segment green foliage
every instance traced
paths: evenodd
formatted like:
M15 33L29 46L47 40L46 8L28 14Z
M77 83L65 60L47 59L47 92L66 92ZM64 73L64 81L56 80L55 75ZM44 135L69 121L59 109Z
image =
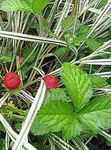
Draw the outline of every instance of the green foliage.
M75 18L75 15L72 19L72 16L67 16L69 17L65 17L62 22L62 28L65 29L68 25L67 33L69 29L70 31L70 28L74 28L74 26L76 26L76 30L78 30L80 28L81 24L78 18ZM70 23L69 24L69 22L70 22Z
M36 57L36 52L34 50L32 54L32 49L28 48L24 48L23 51L23 57L25 61L27 59L28 64L29 63L31 63L36 59L37 55Z
M6 0L2 2L1 5L1 10L8 11L23 11L32 12L32 7L31 9L30 1L28 0Z
M0 150L5 150L4 145L4 139L2 138L0 138Z
M49 0L33 0L31 3L31 5L32 9L35 14L39 14L46 6L49 2Z
M59 57L66 54L68 52L69 52L68 48L58 48L58 49L54 51L56 52L52 52L58 57Z
M4 105L3 104L0 110L0 113L8 120L12 120L10 121L15 120L21 121L24 120L25 117L27 113L26 111L21 110L17 108L16 107L13 103L12 100L11 102L7 104L6 102Z
M6 11L25 11L33 13L37 15L40 14L40 13L45 7L49 2L49 0L44 0L46 1L42 0L31 0L33 1L27 0L6 0L1 3L1 7L0 9Z
M102 44L95 39L89 38L85 40L87 45L90 49L94 51L98 49L101 45Z
M90 29L91 28L87 25L83 25L78 22L78 19L77 22L77 27L76 25L74 32L73 30L69 31L71 30L68 31L68 29L66 33L64 36L65 39L71 48L71 45L73 45L73 47L76 46L80 46L81 43L86 40L87 35ZM66 19L63 23L65 29L65 24L67 23L68 19ZM74 24L73 22L72 25Z
M40 128L44 126L47 129L49 129L49 131L57 132L62 131L63 133L64 138L68 139L72 137L76 137L79 132L80 129L78 125L79 124L75 117L75 114L74 114L72 105L62 101L51 101L47 103L41 108L41 110L38 114L35 120L31 132L32 130L33 134L38 134L38 131L40 134ZM47 130L44 132L47 133ZM37 123L38 122L40 123Z
M109 0L100 0L100 1L97 7L99 9L105 5L108 1Z
M46 103L50 101L54 101L58 100L59 102L59 100L63 101L67 101L68 98L64 89L58 88L57 89L53 89L49 90L46 92L45 101Z
M61 89L54 89L48 92L46 96L46 101L43 105L35 119L33 124L31 130L34 135L40 135L47 134L50 132L62 132L62 136L67 140L74 138L76 138L81 135L84 134L95 134L100 133L102 128L103 129L111 128L111 115L109 115L111 112L111 96L99 96L95 98L94 97L90 103L89 99L92 95L92 91L90 79L92 77L88 77L88 75L75 65L69 63L65 63L62 67L62 78L63 82L66 87L67 92L72 100L72 102L70 102L66 101L67 97ZM95 75L94 78L96 78ZM106 84L105 81L104 84Z
M90 75L91 81L94 89L95 88L102 88L108 85L107 81L103 78L99 76L95 75Z
M90 26L85 25L83 26L82 26L77 30L74 40L74 45L77 46L78 46L86 39L87 35L88 32L90 28L88 27Z
M62 80L67 90L69 95L72 100L75 107L76 111L78 111L82 108L83 108L86 103L87 105L87 103L92 95L92 90L91 83L90 79L87 74L80 69L75 65L69 63L65 63L62 67L62 72L61 77L62 75Z
M81 122L81 124L83 124L86 128L88 130L92 131L92 133L96 132L94 133L100 132L101 129L111 128L111 114L110 116L111 110L111 96L100 96L96 98L83 109L79 114L79 118Z
M7 62L11 62L11 57L7 56L3 55L5 56L0 56L0 62L6 63Z

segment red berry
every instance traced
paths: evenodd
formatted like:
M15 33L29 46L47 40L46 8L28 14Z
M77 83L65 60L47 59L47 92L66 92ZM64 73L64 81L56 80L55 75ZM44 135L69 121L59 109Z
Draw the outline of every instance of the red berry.
M51 75L46 75L48 76L43 77L43 79L46 85L47 90L49 90L53 88L57 88L59 84L57 78Z
M13 72L10 72L8 73L4 76L3 83L7 89L8 88L9 90L13 90L18 88L20 84L21 83L20 78L17 74Z

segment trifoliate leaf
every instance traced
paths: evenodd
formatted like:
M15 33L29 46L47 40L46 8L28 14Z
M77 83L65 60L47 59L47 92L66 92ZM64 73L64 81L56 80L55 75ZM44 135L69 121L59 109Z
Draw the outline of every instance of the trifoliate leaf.
M72 100L76 110L79 111L87 104L92 95L92 88L90 79L86 73L84 72L79 68L77 66L70 63L65 63L62 67L62 71L61 76L62 74L62 80L66 88L69 95Z

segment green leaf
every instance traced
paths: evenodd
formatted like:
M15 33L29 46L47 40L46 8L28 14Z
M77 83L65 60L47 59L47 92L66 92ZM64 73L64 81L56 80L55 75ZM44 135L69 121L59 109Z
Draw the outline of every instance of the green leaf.
M42 0L31 0L33 1L25 0L6 0L2 2L0 8L1 10L8 11L25 11L33 13L37 15L42 11L49 2L49 0L44 0L46 1Z
M0 9L1 9L5 11L23 11L32 12L32 7L31 9L30 1L28 0L6 0L1 3L1 8Z
M0 62L6 63L7 62L11 62L11 57L7 56L0 56Z
M52 89L47 91L46 94L45 98L45 102L54 101L58 101L56 100L61 101L59 100L63 101L67 101L68 98L64 89L56 88L57 89Z
M101 45L102 44L95 39L89 38L85 40L87 45L90 49L94 51L98 49Z
M76 37L75 35L74 42L75 46L79 46L86 38L86 36L90 28L89 27L89 26L84 25L86 26L81 26L79 30L77 30Z
M54 51L56 52L53 52L55 55L59 57L68 53L66 52L69 52L69 49L67 48L60 48L56 50Z
M75 65L69 63L65 63L62 67L62 79L65 86L69 95L72 100L75 107L76 111L80 111L88 102L92 95L92 88L90 78L89 79L88 75Z
M32 9L35 14L40 14L40 13L46 6L49 2L51 0L33 0L31 4L32 5Z
M79 123L78 119L74 118L70 120L70 123L69 120L63 129L63 138L67 140L74 138L78 138L76 137L79 136L81 132L82 131L80 121Z
M31 130L34 135L38 135L47 133L48 131L51 132L58 132L62 131L63 135L64 138L67 139L72 139L70 138L75 137L80 134L81 128L79 123L75 117L75 116L72 105L71 105L68 103L61 101L51 101L42 106L42 107L35 119L33 124ZM41 134L40 132L41 130Z
M36 117L31 128L31 132L35 135L41 135L48 134L50 131L50 127L45 124L46 123L41 123L40 120L41 122L41 117L40 119L38 115L38 118Z
M111 114L110 116L111 112L111 96L100 96L96 98L90 103L81 111L80 110L79 117L79 118L81 122L81 124L85 126L86 130L85 132L87 131L91 131L92 133L96 133L100 132L101 129L106 129L111 128Z
M93 88L102 88L108 85L107 81L103 78L99 76L95 75L90 75L91 80Z
M36 58L37 57L36 54L35 50L32 54L32 49L30 48L24 48L23 51L23 58L26 60L28 58L27 62L29 63L33 62Z
M73 43L74 40L73 37L70 33L68 33L64 35L64 37L67 42L69 46Z
M100 0L99 5L98 3L97 9L99 9L105 5L108 1L109 0Z

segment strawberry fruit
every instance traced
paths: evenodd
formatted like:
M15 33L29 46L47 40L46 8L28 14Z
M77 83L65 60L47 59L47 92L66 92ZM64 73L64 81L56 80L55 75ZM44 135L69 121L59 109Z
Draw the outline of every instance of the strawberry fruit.
M48 76L43 77L43 79L46 85L47 90L49 90L53 88L57 88L59 84L57 78L56 77L51 75L46 75Z
M7 89L8 88L9 90L13 90L16 89L20 86L21 80L20 82L20 77L14 72L9 72L4 76L3 83Z

